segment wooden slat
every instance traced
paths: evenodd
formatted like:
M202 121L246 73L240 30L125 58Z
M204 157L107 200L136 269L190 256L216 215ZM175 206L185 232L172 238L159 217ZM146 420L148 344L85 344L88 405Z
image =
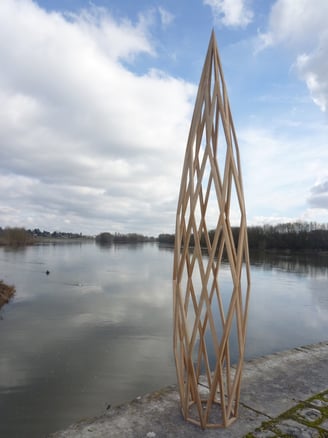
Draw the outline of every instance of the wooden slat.
M173 273L173 346L182 411L185 419L203 428L226 427L236 420L239 401L250 290L250 270L246 218L239 149L214 31L211 36L198 90L185 153L176 218L176 232ZM228 257L231 277L230 303L225 312L219 276L224 254ZM231 369L230 338L233 324L237 332L238 346L238 358L236 370ZM208 218L213 196L216 200L215 209L218 213L213 241L210 242ZM232 208L238 209L240 221L238 243L234 242L229 215L234 212ZM206 401L202 401L198 387L200 376L204 372L208 385L209 393ZM213 422L211 413L215 408L219 410L221 421ZM204 257L201 243L203 235L208 254ZM214 364L210 359L209 346L213 346ZM194 246L191 250L189 246L192 233L194 237ZM246 285L241 285L243 271L246 275ZM218 315L212 310L217 303ZM201 285L197 287L199 276Z

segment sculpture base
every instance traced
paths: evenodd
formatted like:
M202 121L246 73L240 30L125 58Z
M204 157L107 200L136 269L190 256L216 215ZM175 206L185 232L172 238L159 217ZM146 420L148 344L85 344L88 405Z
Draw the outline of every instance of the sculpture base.
M214 400L211 404L207 398L202 398L200 401L200 407L196 401L190 401L188 407L188 411L185 415L182 408L182 413L185 420L204 429L211 428L224 428L229 426L236 421L238 415L232 415L228 418L224 418L221 402L218 400Z

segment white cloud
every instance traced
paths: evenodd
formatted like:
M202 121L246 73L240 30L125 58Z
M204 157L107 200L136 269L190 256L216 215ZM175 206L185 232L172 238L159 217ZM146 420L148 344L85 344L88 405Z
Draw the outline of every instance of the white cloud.
M151 14L139 14L137 23L133 24L130 20L126 19L116 22L110 15L105 8L91 6L90 9L84 9L78 14L70 14L69 18L78 25L80 31L101 50L109 55L113 59L121 59L132 60L137 54L142 52L154 55L154 50L147 36L147 31L148 27L152 22Z
M30 0L2 0L0 4L0 56L3 64L0 73L0 170L10 187L10 191L0 193L0 203L8 207L0 213L0 225L28 225L48 229L66 229L87 232L97 232L105 228L109 231L156 233L166 229L167 214L173 223L182 163L195 90L193 85L155 70L150 70L142 75L134 74L122 64L122 60L131 62L140 54L155 56L155 51L148 36L147 21L139 16L138 22L116 21L104 10L93 7L77 15L64 16L58 13L47 13Z
M307 222L328 223L328 209L326 208L320 208L316 207L314 208L310 208L306 209L300 218L302 221Z
M229 27L245 27L251 22L253 18L253 14L252 10L248 6L246 0L203 0L203 3L211 7L214 18L217 22Z
M328 2L325 0L317 0L315 3L311 0L277 0L270 12L268 32L259 34L257 50L263 49L267 47L279 44L283 44L291 50L296 52L296 60L295 65L300 76L306 83L314 103L318 105L322 111L327 111L328 95L328 83L327 79L328 63L328 30L327 26L328 18Z
M272 7L269 18L269 24L268 35L270 35L271 45L280 42L284 42L291 46L299 46L300 44L310 46L317 43L317 38L326 28L328 9L328 3L324 0L318 0L314 3L310 0L277 0Z
M327 76L328 68L328 33L327 31L322 39L321 45L309 54L302 54L297 57L296 66L301 76L305 81L310 92L314 103L318 105L323 112L327 111L328 105L328 80Z
M244 164L243 171L245 196L249 224L278 223L289 221L310 219L320 222L328 216L313 207L324 209L325 205L315 205L308 198L311 189L316 182L314 178L324 181L327 174L326 165L328 158L328 152L325 138L327 131L320 131L312 137L311 144L315 144L316 155L314 154L307 137L299 126L290 131L279 130L279 126L265 129L254 124L251 128L240 130L239 135L239 142L241 146L241 157ZM310 131L315 131L313 126Z
M174 19L174 15L162 7L159 7L158 10L160 15L162 26L165 28L169 26L173 21Z

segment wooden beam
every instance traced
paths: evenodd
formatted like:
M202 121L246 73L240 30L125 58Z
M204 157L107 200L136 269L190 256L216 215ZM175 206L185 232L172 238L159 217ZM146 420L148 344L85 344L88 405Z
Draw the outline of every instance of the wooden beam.
M250 291L250 268L246 218L239 149L214 31L211 35L199 86L186 149L177 208L173 276L173 346L182 411L186 420L203 428L226 427L233 423L237 417L244 356L248 307ZM231 215L239 217L239 238L234 240L230 220ZM204 373L208 386L208 394L206 398L199 391L200 375ZM233 334L239 345L234 350L236 367L231 367L232 353L231 338ZM220 285L220 275L222 271L230 278ZM242 284L242 272L246 272L246 284ZM216 227L210 239L211 222ZM190 248L192 234L194 238L194 246Z

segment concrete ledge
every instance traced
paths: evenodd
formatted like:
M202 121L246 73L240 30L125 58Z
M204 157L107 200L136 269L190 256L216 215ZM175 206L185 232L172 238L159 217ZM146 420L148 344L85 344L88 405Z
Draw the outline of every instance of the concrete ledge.
M260 426L262 422L275 418L300 402L328 389L328 341L318 344L306 346L259 358L245 363L244 368L241 393L241 400L238 419L233 425L226 429L203 430L184 421L180 411L179 398L176 386L171 386L136 399L108 411L102 416L75 424L63 431L52 434L50 438L95 438L99 437L128 438L162 438L185 437L191 438L200 436L208 438L215 437L242 437Z

